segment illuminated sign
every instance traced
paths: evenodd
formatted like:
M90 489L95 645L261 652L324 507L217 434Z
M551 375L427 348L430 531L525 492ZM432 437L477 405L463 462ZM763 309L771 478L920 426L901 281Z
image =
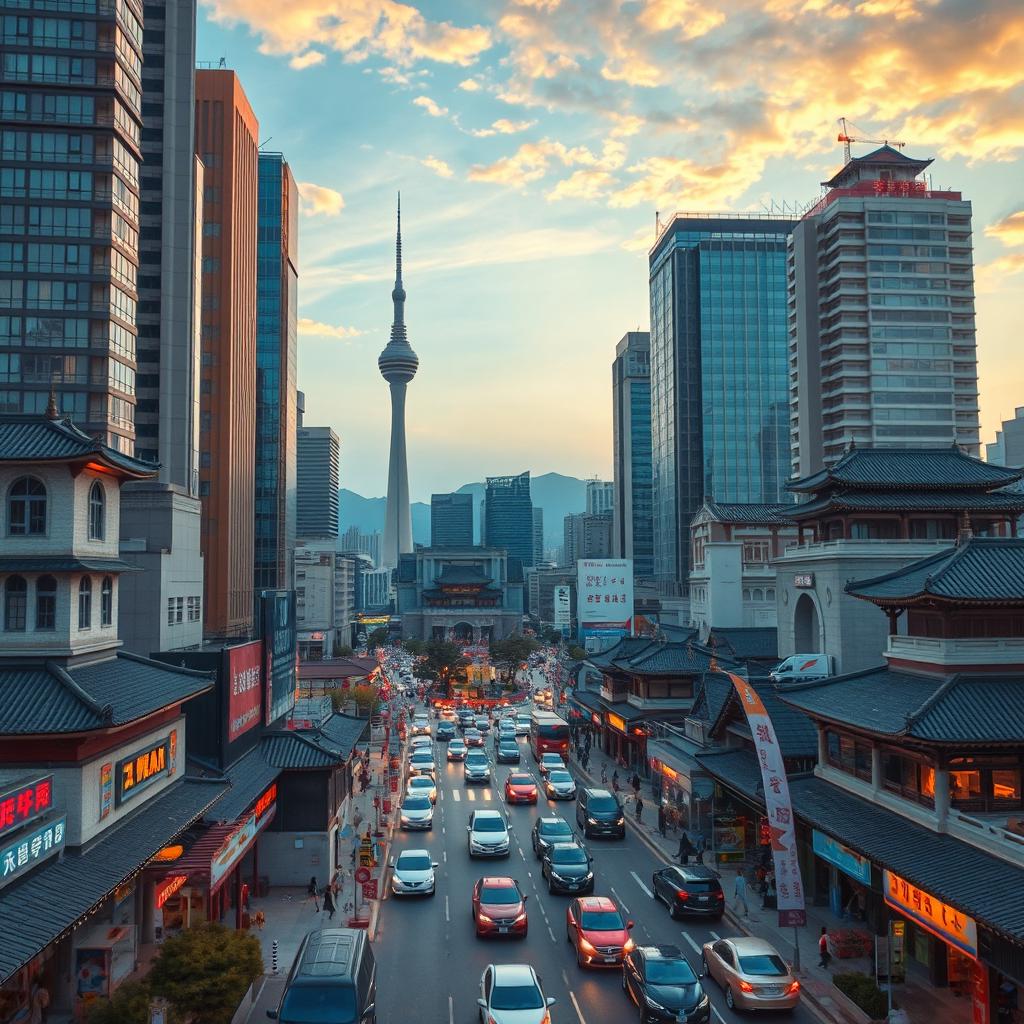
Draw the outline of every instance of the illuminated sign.
M0 848L0 887L63 849L66 832L66 817L62 817L39 827L27 834L23 834L11 844Z
M608 724L613 728L624 733L626 732L626 724L624 719L619 716L609 712L607 715Z
M53 775L47 775L26 780L0 792L0 835L10 832L37 818L53 808Z
M883 890L885 902L902 913L924 929L973 958L977 959L977 929L974 919L942 902L930 894L888 870L883 870Z
M107 762L100 767L100 797L99 820L103 820L110 815L113 803L113 763Z
M167 737L131 756L116 763L116 804L120 805L147 787L169 775L171 761L170 754L171 738Z
M267 809L271 807L276 801L276 782L266 790L256 803L253 812L258 820Z
M184 852L184 847L180 844L165 847L156 853L152 859L155 862L172 862L180 859Z
M813 829L812 836L812 848L816 854L848 875L867 885L871 884L871 862L831 837Z
M662 774L666 777L672 780L677 780L679 777L679 773L664 763L661 767Z
M801 589L813 589L815 585L815 575L812 573L806 573L804 574L798 574L793 577L793 587Z
M169 899L179 891L185 884L187 880L187 876L179 875L166 879L156 890L156 906L158 909L163 907Z
M232 742L259 724L262 709L263 689L263 641L257 641L230 648L224 652L228 691L228 742Z

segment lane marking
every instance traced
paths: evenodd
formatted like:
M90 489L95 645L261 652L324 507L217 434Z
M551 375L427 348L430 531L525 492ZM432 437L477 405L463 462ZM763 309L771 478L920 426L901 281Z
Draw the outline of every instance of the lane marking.
M631 871L630 873L637 884L651 900L655 899L654 894L640 878L635 871Z
M449 1024L454 1024L454 1018L453 997L450 993L448 997L449 1019Z
M717 940L721 940L721 936L716 932L712 930L711 929L710 933L713 937L713 938Z
M461 799L461 795L458 790L454 790L451 794L452 798L455 802L459 802Z
M443 863L447 863L447 849L443 850Z
M446 921L450 922L449 898L447 894L445 897L445 915Z
M686 942L687 942L697 955L700 956L702 951L700 946L695 942L688 932L682 931L681 933Z
M630 913L629 909L625 902L619 895L614 888L610 886L610 890L613 895L618 901L627 914Z
M575 994L571 989L570 992L570 997L578 1018L581 1024L587 1024L582 1013Z
M476 790L467 790L467 796L470 801L476 801Z
M718 1009L713 1006L712 1009L713 1014L721 1024L726 1024L725 1019Z

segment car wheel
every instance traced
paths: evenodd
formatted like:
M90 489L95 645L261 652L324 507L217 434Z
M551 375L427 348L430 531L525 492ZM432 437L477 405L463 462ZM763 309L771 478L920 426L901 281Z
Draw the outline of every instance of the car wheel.
M674 902L668 904L669 913L672 920L678 920L681 915L677 906L676 906Z
M725 999L727 1007L731 1010L735 1010L736 1008L734 999L731 988L727 986L725 992Z
M581 969L585 967L585 964L581 950L577 946L576 953L577 966Z
M524 928L521 937L524 941L527 937L528 933L528 927Z

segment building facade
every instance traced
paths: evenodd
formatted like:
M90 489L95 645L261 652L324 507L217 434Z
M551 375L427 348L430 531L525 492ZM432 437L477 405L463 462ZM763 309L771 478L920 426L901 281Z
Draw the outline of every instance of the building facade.
M1013 419L1002 421L1002 429L996 432L996 440L986 445L986 461L999 465L1019 467L1024 465L1024 407L1017 407Z
M633 559L635 577L645 579L653 574L650 348L650 332L627 332L616 346L616 356L612 366L613 440L613 525L612 556Z
M571 566L580 560L608 558L612 557L613 533L613 514L609 511L601 513L574 513L565 517L563 523L565 564Z
M358 526L352 525L343 534L340 541L340 550L347 552L354 552L366 555L371 561L373 567L379 566L381 561L381 533L377 531L367 534L361 532Z
M612 511L614 506L614 483L610 481L595 480L586 481L586 511L591 514L599 514Z
M338 491L340 467L340 439L330 427L302 427L297 430L297 500L296 533L298 538L313 538L338 537L339 529Z
M473 499L471 493L439 493L431 495L431 547L453 546L458 547L469 547L473 545Z
M260 153L258 166L256 416L255 459L254 585L257 590L287 588L292 578L291 560L296 538L297 322L298 258L298 192L290 167L280 153Z
M528 564L532 566L540 565L544 560L544 531L543 508L535 505L532 510L532 525L533 529L532 544L532 558Z
M230 70L197 70L196 75L195 150L203 164L202 324L200 496L202 500L202 550L204 558L204 632L209 637L234 637L250 634L253 614L254 442L256 435L256 275L258 187L258 123L237 76Z
M484 544L491 548L503 548L507 550L509 557L517 559L522 566L534 565L534 524L529 471L517 475L487 478L483 510Z
M786 239L795 221L771 215L738 215L726 217L675 215L663 230L649 256L651 325L650 342L654 576L666 593L683 593L688 578L689 520L705 500L745 503L772 503L785 500L784 485L789 472L786 307Z
M933 190L924 174L932 161L913 159L886 145L866 156L852 159L825 184L827 191L792 231L789 249L789 318L790 450L793 477L808 477L840 459L848 443L922 448L961 443L970 454L979 455L979 423L971 207L958 192Z

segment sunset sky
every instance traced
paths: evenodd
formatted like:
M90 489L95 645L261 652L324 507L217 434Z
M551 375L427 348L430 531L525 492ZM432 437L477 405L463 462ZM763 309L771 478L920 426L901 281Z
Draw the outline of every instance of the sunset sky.
M612 470L610 368L615 343L627 330L648 328L646 252L654 238L655 211L751 211L812 200L842 159L835 121L845 114L871 138L906 141L909 155L933 157L933 185L959 190L973 202L983 441L1024 401L1024 5L1018 0L583 0L433 0L415 5L381 0L206 0L200 16L198 57L236 70L259 119L265 149L283 151L301 185L299 386L307 395L306 423L332 425L342 438L342 484L369 496L386 492L389 410L387 388L375 366L390 327L395 192L402 191L409 338L421 361L407 403L410 483L414 500L492 474L530 470L608 476Z

